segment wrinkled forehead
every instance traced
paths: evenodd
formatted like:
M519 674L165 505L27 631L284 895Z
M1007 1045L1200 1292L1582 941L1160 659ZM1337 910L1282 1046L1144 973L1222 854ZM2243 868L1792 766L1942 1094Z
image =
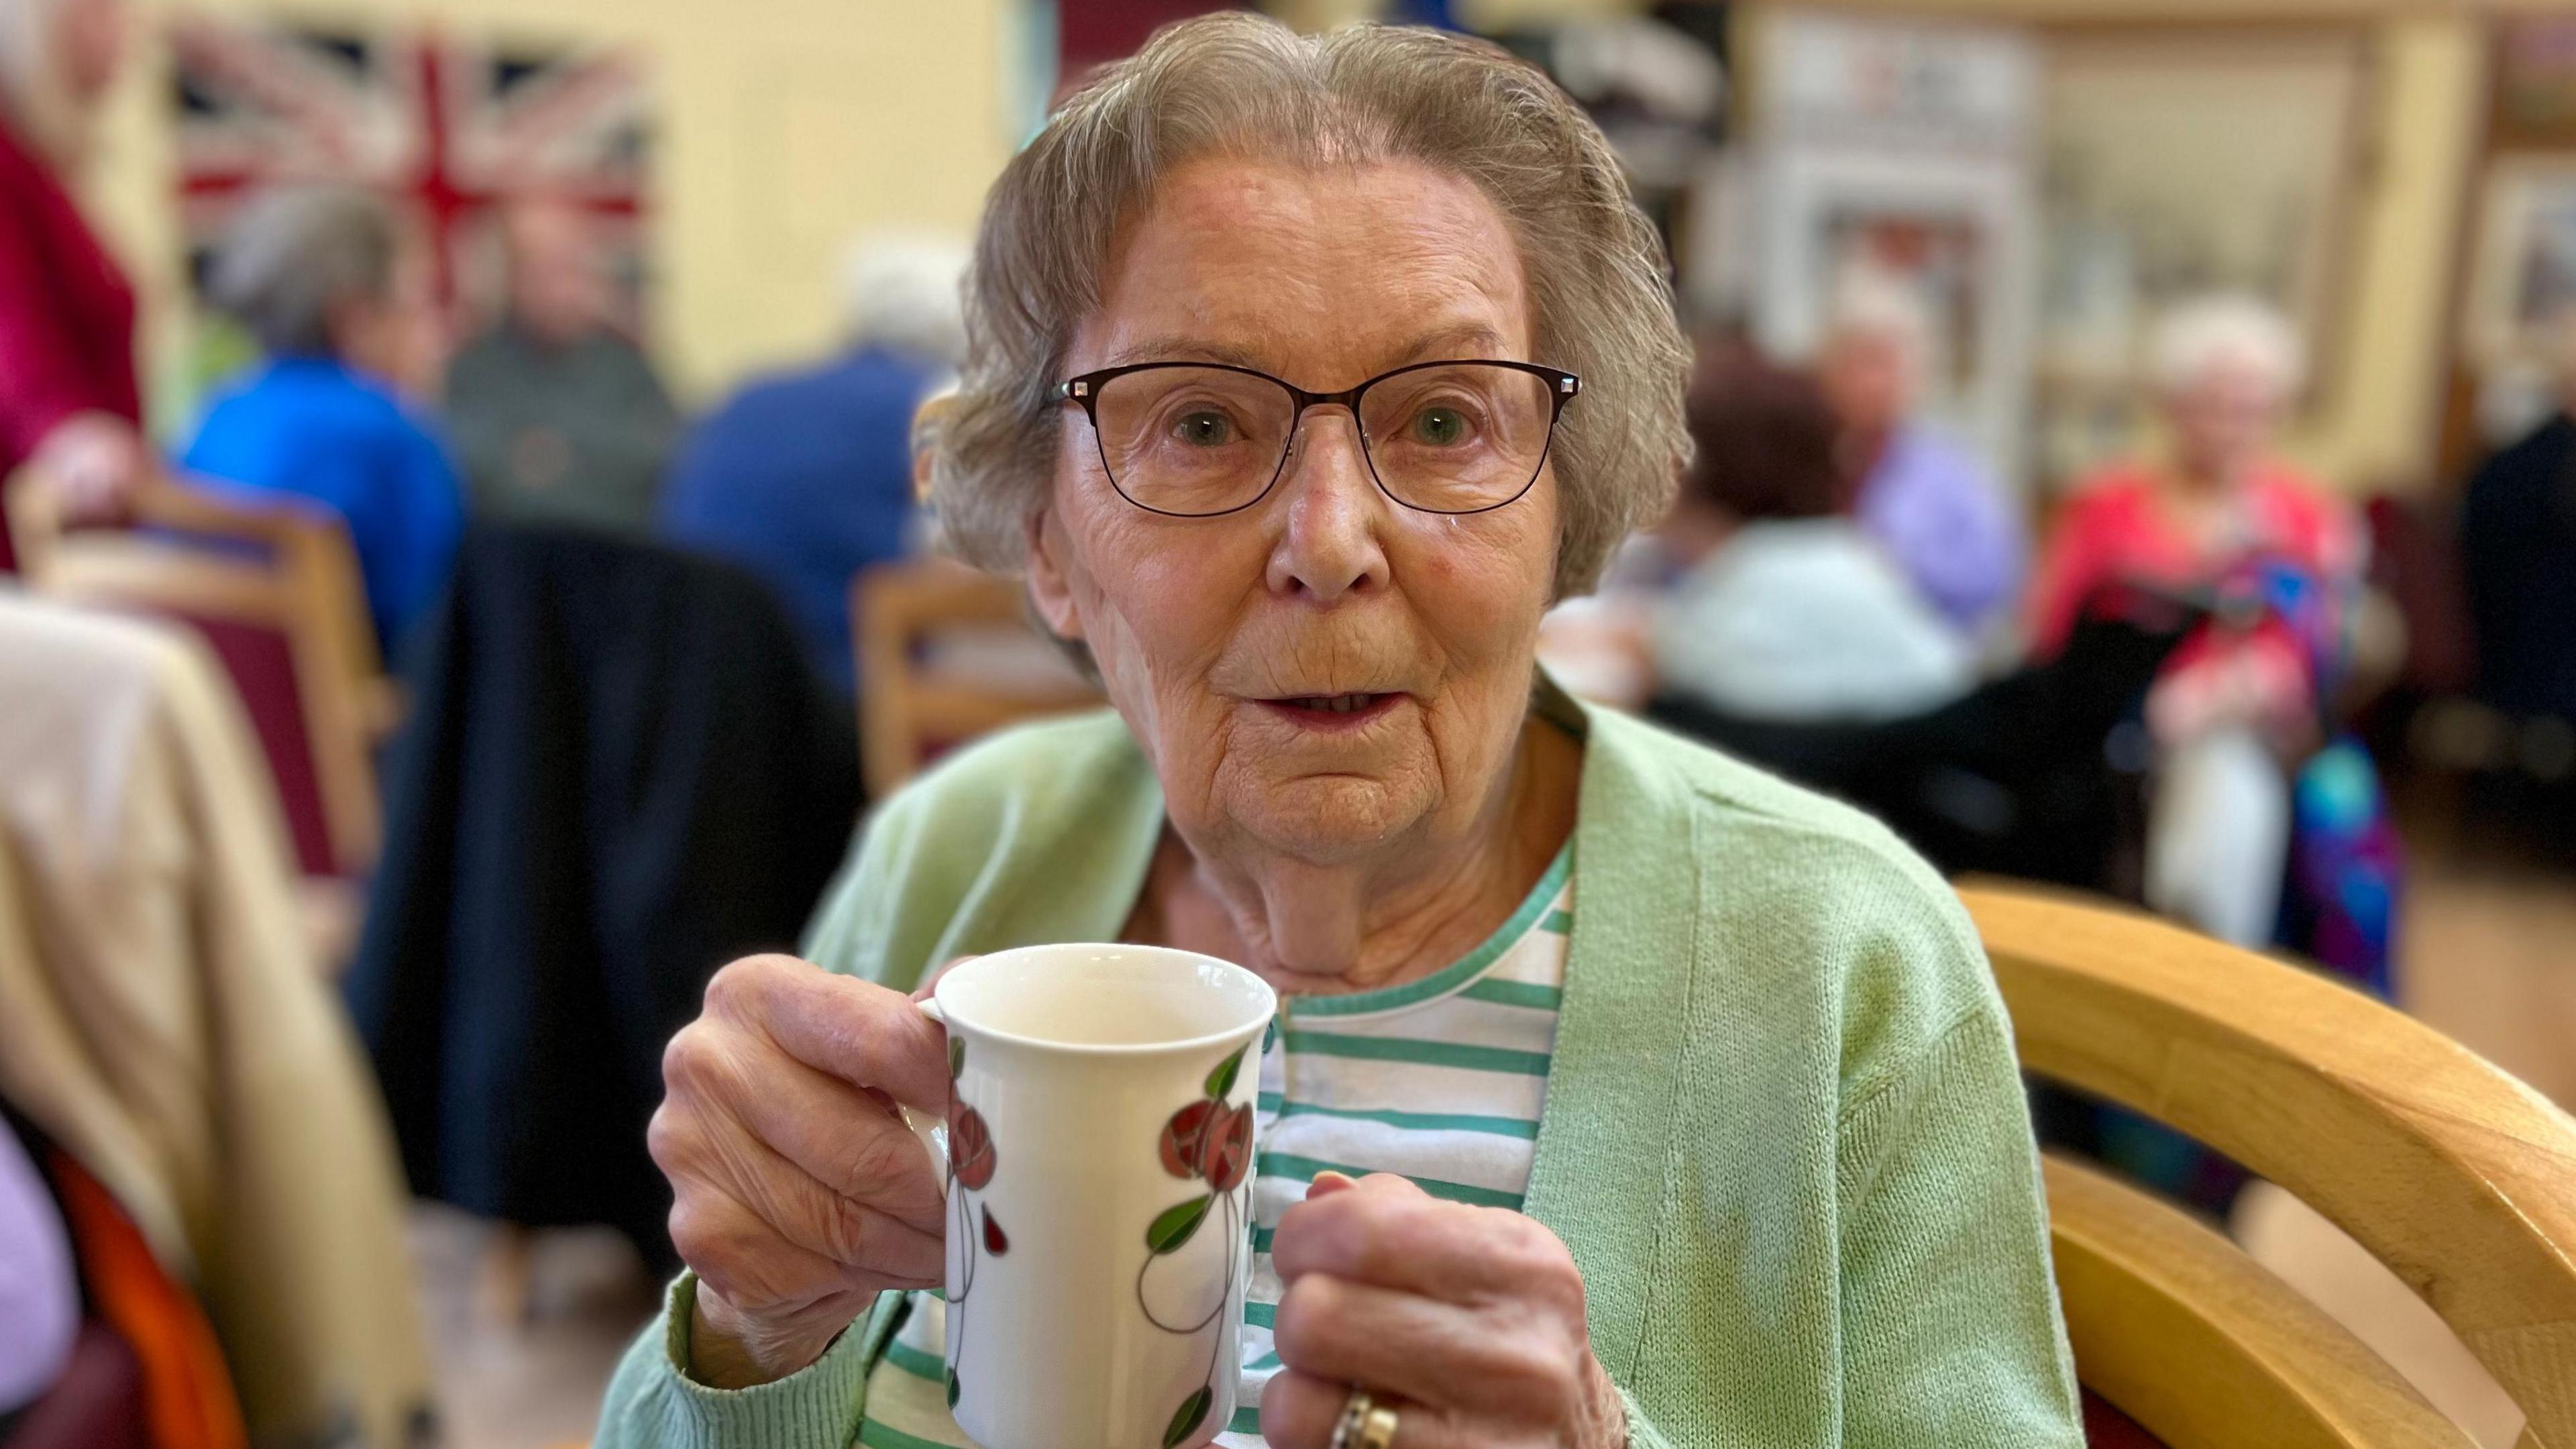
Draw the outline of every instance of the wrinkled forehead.
M1118 235L1101 276L1099 305L1074 330L1067 371L1159 360L1205 360L1257 368L1316 391L1345 388L1389 368L1445 356L1534 360L1531 303L1520 250L1502 213L1472 181L1416 163L1399 161L1317 166L1239 158L1208 158L1177 167Z

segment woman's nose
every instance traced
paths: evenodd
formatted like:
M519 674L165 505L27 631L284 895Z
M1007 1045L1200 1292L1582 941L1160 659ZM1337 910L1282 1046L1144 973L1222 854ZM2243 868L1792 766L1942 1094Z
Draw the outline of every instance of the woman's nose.
M1275 592L1307 594L1323 604L1385 584L1390 569L1379 538L1387 502L1375 483L1362 448L1356 419L1345 412L1309 414L1293 437L1280 484L1286 495L1285 524L1268 560L1268 583Z

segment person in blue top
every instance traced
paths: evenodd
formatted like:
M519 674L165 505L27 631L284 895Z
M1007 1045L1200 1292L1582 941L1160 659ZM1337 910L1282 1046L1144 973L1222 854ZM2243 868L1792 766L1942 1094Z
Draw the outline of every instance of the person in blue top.
M404 395L436 366L437 326L422 270L401 245L393 220L374 197L348 189L304 188L272 192L253 202L228 235L209 277L209 297L252 332L265 359L217 392L180 461L187 471L241 492L296 495L329 506L346 522L375 630L388 658L445 585L464 522L458 473L433 423Z
M672 543L736 562L765 580L788 608L820 676L854 698L855 667L848 608L848 585L860 568L910 552L916 523L909 435L915 409L947 374L964 346L959 286L967 254L962 244L887 234L861 243L850 270L851 340L841 355L815 367L754 380L707 418L684 443L661 504L660 531Z

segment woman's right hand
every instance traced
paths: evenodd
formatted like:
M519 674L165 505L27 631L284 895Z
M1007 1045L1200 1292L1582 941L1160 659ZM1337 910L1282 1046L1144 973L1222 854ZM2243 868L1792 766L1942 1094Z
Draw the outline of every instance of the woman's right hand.
M741 1388L781 1378L815 1361L883 1290L937 1286L944 1274L942 1187L927 1150L900 1119L895 1103L944 1115L950 1090L945 1033L900 993L784 956L764 954L732 962L709 981L703 1014L673 1037L663 1057L666 1097L649 1127L649 1150L675 1192L669 1227L676 1250L698 1277L687 1371L713 1388Z

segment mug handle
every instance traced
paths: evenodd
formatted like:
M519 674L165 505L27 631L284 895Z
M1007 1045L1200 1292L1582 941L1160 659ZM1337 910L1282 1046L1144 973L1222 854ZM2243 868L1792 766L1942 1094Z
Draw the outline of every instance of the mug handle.
M898 1103L898 1110L904 1124L926 1148L936 1175L944 1186L949 1178L950 1167L947 1137L947 1123L943 1115L920 1112L908 1105ZM924 1016L946 1028L947 1022L935 999L924 998L914 1004Z

